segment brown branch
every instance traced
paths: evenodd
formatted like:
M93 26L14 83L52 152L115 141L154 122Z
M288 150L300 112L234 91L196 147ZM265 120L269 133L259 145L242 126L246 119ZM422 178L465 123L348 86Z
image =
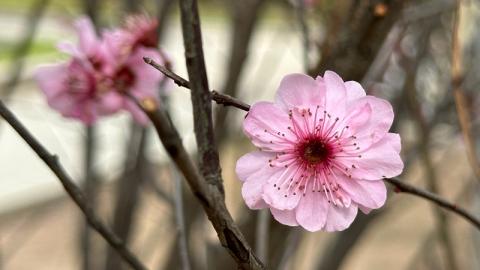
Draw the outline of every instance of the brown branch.
M154 101L147 99L140 102L134 100L145 112L152 122L163 145L170 157L184 176L188 183L194 195L200 202L213 226L216 231L221 243L229 252L238 264L240 269L263 269L263 265L253 253L251 248L246 241L227 209L224 200L223 194L211 186L199 172L184 147L181 139L175 127L168 116L167 112L157 107Z
M206 181L213 187L217 189L222 196L224 195L223 182L216 143L213 128L211 97L206 70L202 45L202 37L199 18L197 0L180 0L180 13L185 52L185 59L190 82L192 107L193 107L194 129L197 144L199 160L198 159L199 168Z
M49 152L26 128L4 104L0 99L0 114L9 124L23 139L44 162L57 177L60 181L67 193L84 214L92 228L96 230L118 253L133 269L142 270L146 270L147 269L133 253L126 247L124 242L104 224L96 214L90 204L85 200L85 195L66 172L59 162L57 157Z
M250 106L242 101L235 98L229 95L223 94L213 90L210 91L211 99L215 101L218 105L231 106L235 107L244 111L249 111ZM191 89L190 82L182 77L173 72L165 67L157 63L152 59L147 57L143 57L145 62L161 72L166 76L172 79L174 83L181 87L188 88L186 89Z
M459 25L460 17L461 1L457 0L457 6L454 13L453 23L452 42L451 69L451 76L454 96L458 120L459 120L461 131L465 142L468 160L477 180L480 180L480 163L476 154L475 145L473 141L471 130L471 123L466 98L461 86L463 81L462 66L462 47L459 38Z
M478 229L480 230L480 220L471 213L455 204L450 202L436 194L413 186L395 178L387 178L383 180L396 187L395 192L402 192L411 194L425 199L432 202L445 209L459 215L467 220Z

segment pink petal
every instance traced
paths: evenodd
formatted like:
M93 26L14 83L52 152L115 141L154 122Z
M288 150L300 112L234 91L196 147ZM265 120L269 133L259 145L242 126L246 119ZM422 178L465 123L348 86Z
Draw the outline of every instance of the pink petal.
M390 144L394 150L398 153L402 152L401 151L401 139L399 134L393 133L388 133L385 135L389 141Z
M291 74L284 77L281 82L276 95L276 101L285 111L296 106L305 107L309 107L318 105L323 104L323 100L324 90L312 77L302 74Z
M262 191L264 186L264 182L260 180L262 179L256 180L252 179L249 181L245 181L242 186L242 196L247 206L251 209L262 209L268 207L268 204L266 204L262 197Z
M345 84L342 79L339 75L332 71L326 71L323 78L324 84L325 82L326 92L325 105L327 112L336 117L342 117L345 115L346 103L346 89Z
M263 197L263 193L264 187L269 179L273 177L277 177L283 172L276 168L272 168L268 166L265 166L259 170L248 177L244 182L242 186L242 195L248 207L252 209L260 209L266 207Z
M279 210L274 208L270 208L270 210L274 218L279 222L285 225L292 226L298 226L295 215L295 210Z
M344 120L345 124L349 126L349 131L350 131L352 135L356 134L356 131L363 128L363 126L367 124L369 121L371 117L373 110L370 104L366 103L362 105L364 106L357 106L351 111L349 113L345 118Z
M291 124L288 114L273 103L267 102L259 102L254 104L253 104L243 123L243 128L246 135L250 137L254 145L263 149L277 150L279 151L283 149L290 148L295 140L295 136L288 128Z
M348 207L340 207L329 204L328 211L325 227L325 231L331 232L336 231L342 231L349 227L355 218L358 210L357 205L353 204Z
M98 108L99 114L104 115L106 115L111 114L120 110L124 102L125 98L116 92L112 91L108 91L108 92L103 94L100 98L98 102L99 102Z
M362 86L357 82L355 81L348 81L344 83L347 90L346 93L347 102L347 106L352 102L358 99L366 96L366 93Z
M351 132L360 140L364 140L364 145L362 145L363 148L367 147L383 138L390 128L393 121L394 114L391 106L388 101L371 96L367 96L354 101L350 106L350 112L347 112L347 115L363 107L367 104L371 107L372 111L368 121L364 124L360 126L352 127Z
M299 224L304 228L309 231L314 232L322 229L326 222L327 217L327 213L329 205L326 200L323 194L319 192L314 192L308 191L301 199L296 209L296 219Z
M362 157L354 157L351 163L354 164L356 168L351 170L351 174L353 178L369 180L378 180L384 177L388 178L398 176L403 170L403 162L400 157L398 150L399 140L399 136L389 136L384 137L383 139L371 146L365 151L360 153Z
M237 161L236 166L236 173L241 181L246 181L247 178L268 164L268 160L274 157L274 154L260 151L255 151L244 155Z
M155 98L159 96L159 85L160 81L164 78L163 74L159 72L150 66L145 64L143 57L148 57L153 59L158 63L162 64L163 62L162 58L157 50L144 48L145 47L138 47L126 61L125 65L127 65L132 70L136 77L135 84L133 87L132 92L137 98L147 98L145 97Z
M387 193L385 185L382 180L372 181L353 179L344 176L337 178L338 183L341 187L348 195L352 200L358 204L371 209L377 209L383 206L386 200Z
M264 186L263 195L264 200L272 207L281 210L290 210L295 208L298 204L302 196L303 192L289 188L288 189L290 179L298 179L302 171L295 166L291 166L288 168L278 168L283 172L277 176L272 177L268 180L266 185Z
M67 77L68 67L67 69L67 64L59 64L55 65L45 66L38 68L35 74L35 78L41 90L43 91L47 98L49 100L53 98L66 90L65 81Z
M89 56L92 56L95 52L95 48L98 44L98 41L94 26L88 17L83 17L74 23L77 30L77 33L79 37L79 49Z

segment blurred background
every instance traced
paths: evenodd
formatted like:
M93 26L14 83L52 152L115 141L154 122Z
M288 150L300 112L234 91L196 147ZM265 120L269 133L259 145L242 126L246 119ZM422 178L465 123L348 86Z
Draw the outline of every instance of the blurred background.
M478 87L480 79L480 6L478 1L462 1L458 31L459 55L462 71L456 84L452 84L452 33L456 1L452 0L360 0L275 0L200 0L204 47L210 87L251 103L261 100L272 100L282 77L288 73L301 72L316 76L328 69L334 70L346 80L360 81L368 93L388 99L394 107L396 116L392 130L402 135L402 154L406 167L401 179L436 192L480 216L480 197L478 161L480 106ZM188 269L180 259L186 249L192 269L236 269L234 262L221 246L203 211L170 163L152 129L137 126L126 113L106 118L89 128L50 109L31 75L40 64L58 62L67 58L55 48L59 41L69 40L77 42L72 22L83 14L89 15L98 27L116 27L130 13L148 14L159 20L160 45L170 57L175 72L187 78L177 0L2 0L0 6L0 96L50 151L57 154L69 173L84 189L89 200L101 216L151 269ZM277 224L267 211L250 211L243 202L234 169L236 160L253 148L240 130L244 112L214 105L216 130L225 183L227 205L249 242L270 269L480 269L480 233L465 221L416 197L391 192L385 207L366 216L360 213L350 228L340 233L310 232ZM88 228L81 213L66 195L57 179L18 136L0 120L0 270L129 269L96 232ZM189 91L173 86L167 97L170 113L191 154L195 152ZM457 110L468 116L461 125L458 119ZM456 107L454 91L463 97Z

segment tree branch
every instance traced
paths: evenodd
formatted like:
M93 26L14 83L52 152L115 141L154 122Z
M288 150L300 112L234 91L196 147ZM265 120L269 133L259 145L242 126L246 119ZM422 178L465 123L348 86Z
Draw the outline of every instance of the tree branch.
M383 180L396 187L395 192L402 192L407 193L423 198L436 204L444 209L455 213L469 221L469 222L480 230L480 220L471 213L455 204L450 202L436 194L430 192L413 186L406 183L396 178L387 178Z
M231 106L235 107L244 111L249 111L250 106L242 101L235 98L229 95L223 94L213 90L210 91L211 99L215 101L218 105ZM191 89L190 82L182 77L173 72L165 67L157 63L152 59L147 57L143 57L145 62L161 72L166 76L173 80L175 84L179 86L184 88Z
M60 181L67 193L84 214L88 222L118 253L121 257L125 259L133 269L140 270L145 270L147 269L133 253L126 247L124 242L104 224L96 214L91 205L85 200L85 195L66 172L59 162L57 157L49 152L26 128L4 104L0 99L0 114L9 124L23 139L44 162L57 177Z
M158 107L154 100L148 99L139 102L132 97L130 97L141 107L151 120L163 145L170 157L184 176L188 183L194 195L199 201L204 209L216 232L222 245L226 248L237 263L240 269L264 269L263 265L254 254L227 209L225 204L223 195L205 180L192 161L183 145L180 137L167 112Z

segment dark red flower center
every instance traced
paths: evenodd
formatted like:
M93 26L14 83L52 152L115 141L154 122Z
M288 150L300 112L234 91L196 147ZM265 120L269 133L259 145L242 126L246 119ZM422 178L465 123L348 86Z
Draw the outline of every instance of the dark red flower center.
M331 147L326 143L320 139L314 138L315 139L310 139L305 142L301 145L299 149L300 153L304 160L311 164L316 164L328 160L331 154Z
M123 67L117 71L116 75L114 79L115 88L119 91L124 92L128 91L130 87L134 85L135 79L135 74L127 67Z

